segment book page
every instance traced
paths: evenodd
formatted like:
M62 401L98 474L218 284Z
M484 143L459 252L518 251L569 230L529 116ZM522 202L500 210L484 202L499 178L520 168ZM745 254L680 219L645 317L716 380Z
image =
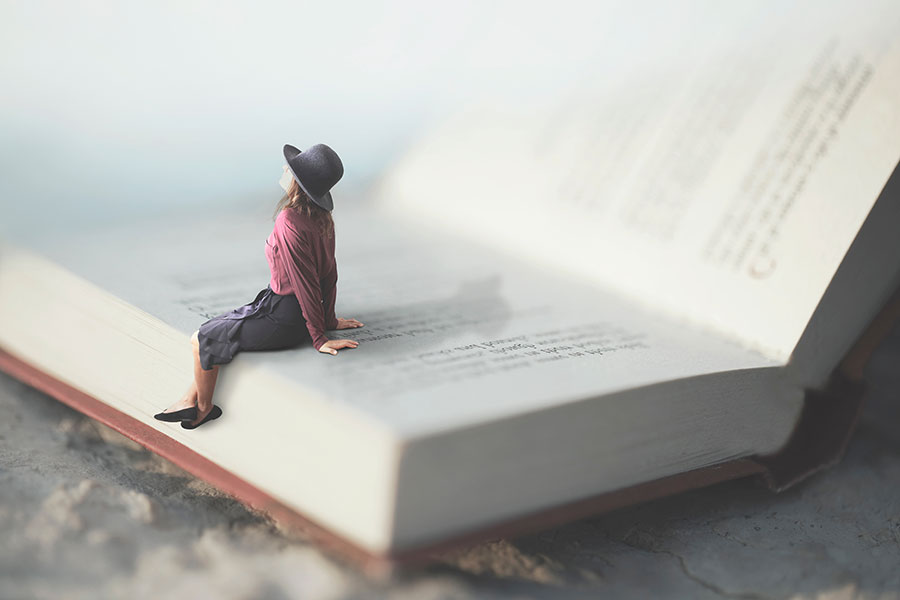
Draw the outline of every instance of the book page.
M380 196L385 207L414 222L435 221L470 237L620 290L644 305L721 332L781 360L788 358L846 251L900 157L900 3L878 0L859 3L820 2L731 4L731 13L712 13L705 31L686 31L684 55L648 45L643 56L598 58L596 72L587 74L584 90L545 110L474 104L422 139L381 181Z
M345 214L335 210L338 273L337 316L362 320L363 328L327 332L328 337L359 340L359 346L334 356L316 351L310 342L289 350L240 352L234 360L273 370L329 402L342 403L411 436L654 383L709 373L774 366L774 361L727 340L640 310L619 296L527 264L482 245L465 243L434 230L413 230L378 213L355 208ZM153 317L184 332L185 339L207 319L252 301L270 279L263 246L273 224L269 215L256 211L246 214L212 213L200 219L165 218L85 233L31 240L39 252ZM220 371L220 378L230 377L227 366Z

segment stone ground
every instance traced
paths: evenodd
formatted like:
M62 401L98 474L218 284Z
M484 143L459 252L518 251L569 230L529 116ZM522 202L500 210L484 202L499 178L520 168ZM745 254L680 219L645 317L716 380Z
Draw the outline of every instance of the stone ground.
M268 520L113 431L4 374L0 380L0 598L293 598L559 598L612 597L637 598L900 598L900 333L898 329L880 348L867 370L870 389L861 423L841 463L776 496L749 479L728 482L605 514L533 535L495 540L444 556L438 564L383 582L373 581L324 556L298 536L277 530Z

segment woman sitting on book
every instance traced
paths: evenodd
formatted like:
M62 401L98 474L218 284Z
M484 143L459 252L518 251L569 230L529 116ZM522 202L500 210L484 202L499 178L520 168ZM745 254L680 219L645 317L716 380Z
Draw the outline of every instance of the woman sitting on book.
M191 338L194 357L194 380L182 399L154 417L160 421L180 421L183 428L192 429L221 415L222 410L211 402L220 364L228 363L241 350L272 350L296 347L309 342L321 353L336 355L340 348L357 348L358 341L347 339L328 340L324 331L360 327L364 324L355 319L336 318L334 312L337 276L331 189L343 175L343 165L337 154L328 145L316 144L303 152L290 145L284 145L284 155L287 161L280 183L286 193L277 205L274 229L266 241L265 254L271 270L271 280L252 302L204 322Z

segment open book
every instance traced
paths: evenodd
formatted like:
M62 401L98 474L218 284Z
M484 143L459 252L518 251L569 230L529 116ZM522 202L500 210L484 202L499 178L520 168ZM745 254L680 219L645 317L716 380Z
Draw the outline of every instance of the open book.
M537 111L471 105L419 141L366 198L347 199L337 208L338 316L360 318L364 328L327 332L330 338L356 338L360 347L326 356L307 345L282 352L243 352L220 371L214 397L224 417L193 432L151 417L182 395L193 375L189 337L202 321L252 300L270 278L262 249L272 224L269 204L230 214L212 208L200 219L174 215L42 238L25 231L0 246L0 368L64 400L258 508L301 524L330 546L375 568L428 558L436 550L496 535L540 527L607 508L753 473L778 490L838 459L860 408L859 368L841 371L838 364L858 365L865 355L849 352L900 286L900 175L890 178L900 158L900 7L884 2L880 13L827 6L811 20L788 14L736 26L703 52L706 62L626 75Z

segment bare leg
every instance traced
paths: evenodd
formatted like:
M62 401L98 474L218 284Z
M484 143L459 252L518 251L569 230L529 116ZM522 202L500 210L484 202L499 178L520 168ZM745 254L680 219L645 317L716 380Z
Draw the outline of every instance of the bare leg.
M212 399L219 369L219 365L215 365L209 370L202 369L199 353L199 347L198 332L195 331L191 339L193 349L195 385L197 392L196 397L198 410L197 415L197 419L188 424L195 425L201 422L209 413L212 409L213 405Z
M197 390L196 381L192 380L191 384L185 393L179 401L169 407L163 412L167 413L171 412L175 412L179 410L197 405Z
M219 365L214 365L211 370L203 370L200 363L199 352L199 342L196 330L191 338L194 360L194 378L181 400L167 408L164 412L172 412L193 406L198 406L198 419L190 424L195 424L204 418L212 408L212 395L217 377ZM206 392L201 394L200 389Z

